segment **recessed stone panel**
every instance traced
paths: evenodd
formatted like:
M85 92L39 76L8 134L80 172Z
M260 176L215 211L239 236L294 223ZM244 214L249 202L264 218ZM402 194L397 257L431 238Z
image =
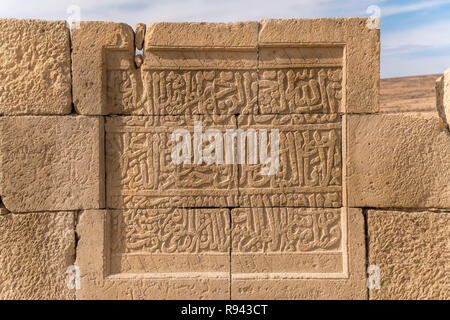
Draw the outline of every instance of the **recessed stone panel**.
M346 273L343 260L347 259L345 232L346 228L346 211L341 212L341 209L284 208L253 208L232 209L232 273L236 275L252 273L259 274L280 274L291 273L299 278L302 273L305 277L312 275L342 274Z
M257 22L235 23L156 23L148 25L145 35L145 43L142 56L134 57L133 30L127 25L110 23L82 22L80 30L74 31L74 93L75 107L83 114L122 114L155 115L214 114L229 114L252 113L257 111ZM142 25L140 25L137 37L142 37ZM100 33L106 36L92 40Z
M138 23L135 31L125 23L83 22L72 29L73 99L70 90L70 54L66 23L0 19L0 34L7 46L0 44L0 145L0 230L0 265L0 296L16 298L31 297L101 299L367 299L366 275L367 257L386 268L391 280L378 297L395 297L397 277L391 261L395 261L371 235L368 240L371 252L366 256L363 207L449 207L448 116L446 112L446 76L437 82L440 117L369 115L379 110L379 31L370 19L300 19L231 23ZM66 291L62 270L70 263L79 268L81 285L75 293ZM379 231L385 229L388 235L398 218L386 219L369 211L369 219ZM410 298L418 281L399 284ZM432 285L440 294L420 293L420 297L446 297L441 286ZM422 251L413 246L411 258L424 257ZM426 263L415 268L430 278ZM21 255L30 260L30 265L16 262ZM79 115L51 116L70 113L72 104ZM400 267L399 277L410 276ZM43 233L42 247L37 235ZM42 278L34 269L43 270ZM408 240L408 234L397 237ZM33 284L42 286L33 291Z
M77 291L77 299L228 299L230 286L230 212L226 209L197 209L193 210L179 209L148 209L138 210L86 211L82 213L76 230L80 238L77 251L77 264L82 271L81 290Z
M364 221L361 209L343 208L339 209L285 208L243 208L232 210L232 248L231 261L232 283L232 299L364 299L368 293L365 284L365 262Z
M111 219L111 274L130 273L151 273L210 272L229 272L230 234L230 214L228 209L130 209L128 210L116 210L110 211Z
M287 87L284 91L291 100L284 98L292 110L300 110L304 106L320 108L313 103L300 103L301 91L305 91L305 80L308 79L307 91L317 87L313 81L321 83L331 83L330 89L326 85L327 97L323 92L320 96L322 101L328 101L330 107L340 105L339 112L346 113L371 113L379 111L380 31L366 18L354 18L334 19L270 19L261 21L258 42L261 53L261 61L263 69L266 58L278 65L283 65L291 69L301 65L301 69L295 70L282 82L278 76L279 84ZM317 96L310 92L306 97ZM320 68L315 72L314 64ZM342 91L338 81L342 81ZM323 103L325 112L327 103ZM318 76L321 69L323 76ZM291 87L286 86L291 82Z
M250 159L251 143L252 136L244 136L246 144L245 151L247 156L244 163L240 165L239 176L239 206L244 207L269 207L273 206L314 207L340 207L342 203L342 130L341 117L337 114L293 114L291 115L242 115L238 117L238 128L245 133L255 130L257 146L256 153L257 159L256 164L251 164ZM266 130L267 145L260 139ZM278 152L273 148L276 137L278 141ZM261 161L261 155L268 157L268 160Z
M261 46L260 50L259 71L259 110L261 114L292 114L301 113L316 114L337 113L343 111L342 103L345 90L342 86L344 77L343 73L344 51L343 46L317 47Z
M182 207L231 207L237 205L237 164L226 164L226 152L225 143L222 144L223 164L207 164L201 159L205 154L205 148L209 144L205 139L197 145L194 140L196 123L201 123L200 131L215 129L223 136L227 130L234 130L236 126L235 118L231 116L158 116L150 117L134 116L106 118L106 155L107 207L112 208L159 208ZM172 157L172 153L179 140L173 141L172 134L177 130L185 130L190 135L187 142L190 146L189 164L184 162L177 164ZM195 153L199 155L197 161Z

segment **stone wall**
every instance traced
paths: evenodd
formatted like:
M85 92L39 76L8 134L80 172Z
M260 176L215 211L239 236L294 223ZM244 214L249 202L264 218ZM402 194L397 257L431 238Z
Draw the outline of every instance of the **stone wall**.
M129 25L107 22L84 22L70 33L65 22L0 19L0 279L0 299L449 299L450 135L448 126L450 99L449 72L437 81L437 111L432 114L408 113L379 113L379 30L368 27L364 18L338 19L270 20L239 23L168 23L138 24L134 31ZM219 162L218 136L265 130L278 133L279 145L276 172L264 173L265 163L251 162L251 137L247 135L247 149L233 142L226 159ZM194 138L194 157L179 163L173 162L174 132L180 128ZM216 162L196 161L196 152L204 153L213 150ZM214 129L214 139L205 135L207 129ZM200 122L205 133L196 131ZM267 147L275 144L272 135ZM242 162L233 160L243 154Z

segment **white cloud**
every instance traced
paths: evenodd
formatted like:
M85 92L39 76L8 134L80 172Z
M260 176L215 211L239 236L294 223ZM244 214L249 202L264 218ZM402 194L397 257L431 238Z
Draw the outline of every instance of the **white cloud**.
M148 23L155 21L229 21L258 20L262 18L296 18L338 16L365 16L365 10L370 5L382 2L378 0L352 0L348 1L322 0L279 0L275 1L247 0L162 0L158 1L126 0L49 0L35 1L28 0L19 2L3 0L0 4L0 17L10 17L52 19L67 19L66 9L69 5L74 4L80 6L82 19L87 20L106 20L127 22L132 25L138 22Z
M82 20L96 20L124 22L133 26L139 22L147 23L162 21L236 21L257 20L265 18L299 18L367 16L366 9L371 5L377 5L381 7L381 17L397 14L416 11L439 6L446 3L450 3L450 0L438 0L424 1L398 6L390 6L386 0L280 0L273 1L251 0L135 0L55 0L25 1L0 1L0 17L30 18L56 20L65 20L70 16L66 11L69 6L73 4L80 6ZM450 44L450 21L440 21L429 25L421 26L406 26L401 30L387 33L382 31L382 69L383 75L400 75L404 73L429 73L421 66L443 63L449 66L448 62L445 57L424 60L423 65L418 58L414 63L404 67L407 63L400 58L401 54L441 48ZM396 65L392 61L398 61L398 69Z
M408 26L401 30L392 32L386 34L382 33L381 36L382 51L384 55L390 55L394 54L407 53L440 48L450 46L450 19L448 20L438 21L430 24L417 26L409 29Z
M388 16L405 13L417 11L434 7L450 3L450 0L441 0L437 1L426 1L410 4L395 6L383 6L381 12L381 16L383 17Z
M450 66L450 19L437 21L427 24L420 24L420 20L416 25L404 25L398 30L390 32L381 32L381 77L392 77L425 74L442 73L446 68ZM450 1L427 1L401 6L382 7L381 12L381 17L415 11L417 11L450 3ZM440 51L444 51L448 47L448 55L442 55L436 54L431 58L430 53Z

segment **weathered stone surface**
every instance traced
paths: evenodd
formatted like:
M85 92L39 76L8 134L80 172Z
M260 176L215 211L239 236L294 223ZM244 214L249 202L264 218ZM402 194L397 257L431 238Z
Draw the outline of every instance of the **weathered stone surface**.
M440 120L435 114L417 114L347 115L347 134L348 156L347 171L348 205L352 207L403 208L450 208L450 133L441 125Z
M113 65L120 69L127 70L135 70L134 57L134 33L131 27L123 23L101 22L80 22L80 28L74 28L72 33L73 89L73 101L75 109L78 113L86 115L100 115L107 114L107 86L108 76L107 71L109 66Z
M448 254L450 191L449 70L436 83L439 118L436 114L369 114L379 111L379 31L362 18L345 19L306 19L235 23L171 23L137 24L135 34L129 25L105 22L84 22L73 33L74 106L81 116L50 116L71 112L69 30L64 22L0 19L0 113L0 226L0 298L127 299L367 299L366 263L381 267L381 289L369 291L371 299L449 299ZM75 261L81 272L81 289L71 293L66 286L66 268ZM364 236L364 221L361 207L379 207L367 212L368 240ZM382 211L392 208L415 208L416 212ZM106 128L101 115L126 115L106 117Z
M13 212L26 212L56 210L72 210L104 207L104 135L103 118L99 117L68 116L64 117L52 116L23 116L21 117L4 117L0 119L0 135L1 159L0 164L2 200L6 208Z
M5 207L3 203L0 203L0 215L8 214L9 212Z
M145 33L145 58L134 56L133 40L138 49L142 47L143 26L137 27L135 38L129 26L109 23L82 23L79 31L74 32L74 93L75 107L83 114L125 114L148 115L215 114L265 114L363 112L374 112L378 110L379 65L379 30L369 29L366 25L367 19L273 20L262 20L258 39L258 22L232 23L154 23L149 25ZM260 72L258 83L258 48L260 52L259 64ZM110 40L111 34L118 36ZM99 33L107 35L98 38Z
M438 113L445 125L449 128L450 124L450 67L444 74L443 76L439 77L436 82L436 99L437 109Z
M232 211L232 253L231 257L232 287L232 299L365 299L367 295L365 279L365 254L364 221L361 209L348 208L336 209L269 208L268 208L253 208L249 209L236 209Z
M11 213L4 215L0 215L0 299L75 299L75 292L69 290L66 283L67 277L66 271L69 266L74 264L75 256L75 233L74 226L75 212L40 212L36 213L19 214Z
M106 122L106 154L107 208L158 208L181 207L229 207L237 205L237 164L226 164L227 149L223 151L222 164L217 163L205 164L205 149L207 145L211 145L203 135L202 144L204 150L196 150L194 139L198 135L194 131L196 122L201 120L200 131L204 133L208 129L216 129L224 136L227 130L234 130L236 126L235 117L226 116L137 116L107 117ZM181 141L179 137L172 141L172 136L175 131L180 129L190 133L186 141L191 147L189 159L189 164L185 162L175 163L171 153ZM196 163L196 152L200 161ZM225 143L222 138L223 147Z
M111 216L111 274L124 273L154 273L189 272L196 271L207 272L213 270L217 272L229 272L230 254L230 214L228 209L141 209L115 210L108 212Z
M122 24L83 22L79 30L75 30L73 35L74 103L78 112L84 114L136 114L141 115L224 114L251 113L257 111L257 23L158 23L150 24L145 33L145 48L144 57L134 57L134 42L138 49L142 44L143 27L136 28L136 38L131 28Z
M238 127L245 135L242 144L245 148L246 158L239 170L239 206L244 207L275 207L282 206L305 207L340 207L342 203L342 148L341 117L336 114L298 114L294 115L242 115L238 117ZM263 133L266 129L268 145L263 145L261 138ZM252 149L255 156L259 155L253 165L249 156ZM278 152L273 144L278 134ZM268 164L264 164L265 160L260 155L267 155ZM251 140L254 146L257 150L251 147ZM251 130L255 133L252 139Z
M229 246L230 242L229 213L228 209L199 209L193 210L177 209L173 210L153 209L152 210L102 211L83 211L76 229L79 237L76 263L81 269L81 288L77 293L77 299L229 299L230 277L229 271L230 257Z
M231 66L227 69L217 69L218 67L206 67L195 66L183 68L179 67L148 67L149 61L152 57L147 49L144 62L138 70L128 71L108 69L108 114L173 115L195 114L193 115L251 113L257 111L257 80L256 65L254 71L239 69ZM199 51L199 55L218 55L216 51ZM177 59L186 60L182 51Z
M145 37L146 29L146 25L142 23L138 23L137 25L136 23L135 36L135 46L137 50L142 50L144 46Z
M449 256L450 222L450 212L432 212L428 211L408 212L373 210L368 210L367 214L368 230L368 242L369 264L378 266L381 270L381 289L371 289L369 295L371 299L420 299L441 299L446 300L450 299Z
M177 23L164 22L160 23L153 23L148 26L146 37L146 43L152 46L159 47L188 47L209 48L213 47L232 48L257 48L257 42L258 22L211 23Z
M232 274L243 273L281 273L308 274L333 274L344 273L343 258L345 244L343 238L345 218L339 209L284 208L241 208L232 210Z
M252 113L257 111L257 22L249 23L155 23L148 26L146 34L144 61L138 70L130 69L126 70L117 64L109 64L107 70L108 112L122 114L162 115L203 114L227 114Z
M316 113L324 114L335 113L344 110L345 103L342 107L342 102L344 88L342 88L343 79L344 47L309 47L293 48L285 45L264 47L261 43L259 65L259 109L261 114L277 114Z
M69 114L72 109L70 57L70 38L67 22L59 21L22 20L16 19L0 19L0 114Z
M377 112L379 108L379 61L380 51L379 30L367 27L367 18L347 18L343 19L300 19L278 20L261 20L258 45L260 49L262 80L270 76L270 81L277 90L273 91L276 95L262 101L261 113L276 113L303 112L310 110L326 113L339 111L349 113L360 113ZM308 86L310 91L306 96L311 98L302 101L300 91L307 91ZM264 71L276 67L286 68L276 75L272 70ZM341 90L342 82L345 83L345 90ZM281 84L285 85L285 89L281 90ZM260 93L265 94L263 88ZM262 89L265 83L261 83Z

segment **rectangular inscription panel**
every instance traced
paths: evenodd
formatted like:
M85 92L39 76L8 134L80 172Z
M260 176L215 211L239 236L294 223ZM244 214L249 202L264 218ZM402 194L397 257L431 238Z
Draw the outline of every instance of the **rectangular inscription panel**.
M234 278L253 278L264 275L271 274L275 276L283 274L283 276L289 278L304 277L345 277L346 267L346 211L341 209L285 208L242 208L232 210L232 273Z
M240 166L239 175L239 206L244 207L276 207L280 206L307 207L340 207L342 203L342 147L341 116L337 114L295 114L291 115L243 115L238 117L238 127L246 132L250 129L278 130L279 150L278 168L274 174L265 175L260 170L268 165L258 164L245 164ZM271 142L269 138L268 149L270 154Z
M194 164L194 148L192 148L191 164L174 164L171 153L177 142L171 140L172 134L177 129L187 130L193 139L195 121L201 121L203 128L214 128L223 133L228 129L236 129L235 117L230 116L124 116L122 117L108 117L106 121L106 177L107 185L106 190L107 204L108 208L159 208L182 207L231 207L237 205L237 165L229 164Z
M257 73L253 71L213 70L169 70L108 70L108 107L115 113L143 114L147 115L222 114L254 113L257 107Z
M197 115L214 114L244 114L257 112L257 56L256 49L214 50L200 50L181 48L149 48L146 52L144 63L140 68L133 68L134 63L120 53L112 51L107 53L107 104L109 113L147 115L180 115L193 114Z
M127 210L110 210L111 239L110 246L111 253L110 274L137 273L149 273L212 272L229 272L230 254L230 213L228 209L131 209Z
M336 113L343 110L344 93L343 86L343 47L287 47L283 48L277 47L264 46L260 49L259 100L259 110L261 114L286 114L307 113L311 114L320 113Z
M344 103L345 97L343 67L343 47L318 47L284 48L263 46L260 50L259 75L257 69L257 52L252 49L240 49L235 51L221 50L208 50L204 51L182 48L148 48L144 62L140 68L134 68L134 62L128 57L113 51L107 53L107 107L109 113L150 115L217 114L281 114L304 113L338 113L345 109Z
M128 115L106 117L106 211L83 215L77 228L84 241L80 241L78 259L90 275L82 277L84 291L100 282L99 296L208 298L263 299L365 298L366 292L364 217L361 209L346 208L346 112L370 112L376 109L378 63L377 36L366 28L364 19L307 19L303 20L273 20L250 24L151 24L147 29L143 55L134 56L133 46L119 46L121 38L132 41L132 31L125 37L117 37L118 44L102 44L101 79L101 109L92 114ZM212 143L204 131L212 129L223 142L223 162L209 163L195 161L195 151L205 154ZM173 133L180 129L189 134L189 161L174 162L173 152L180 143L172 139ZM196 124L202 121L200 146L195 143ZM233 131L232 149L225 142L229 128ZM276 158L270 153L275 144ZM93 251L99 258L92 263ZM267 155L271 162L263 162Z

